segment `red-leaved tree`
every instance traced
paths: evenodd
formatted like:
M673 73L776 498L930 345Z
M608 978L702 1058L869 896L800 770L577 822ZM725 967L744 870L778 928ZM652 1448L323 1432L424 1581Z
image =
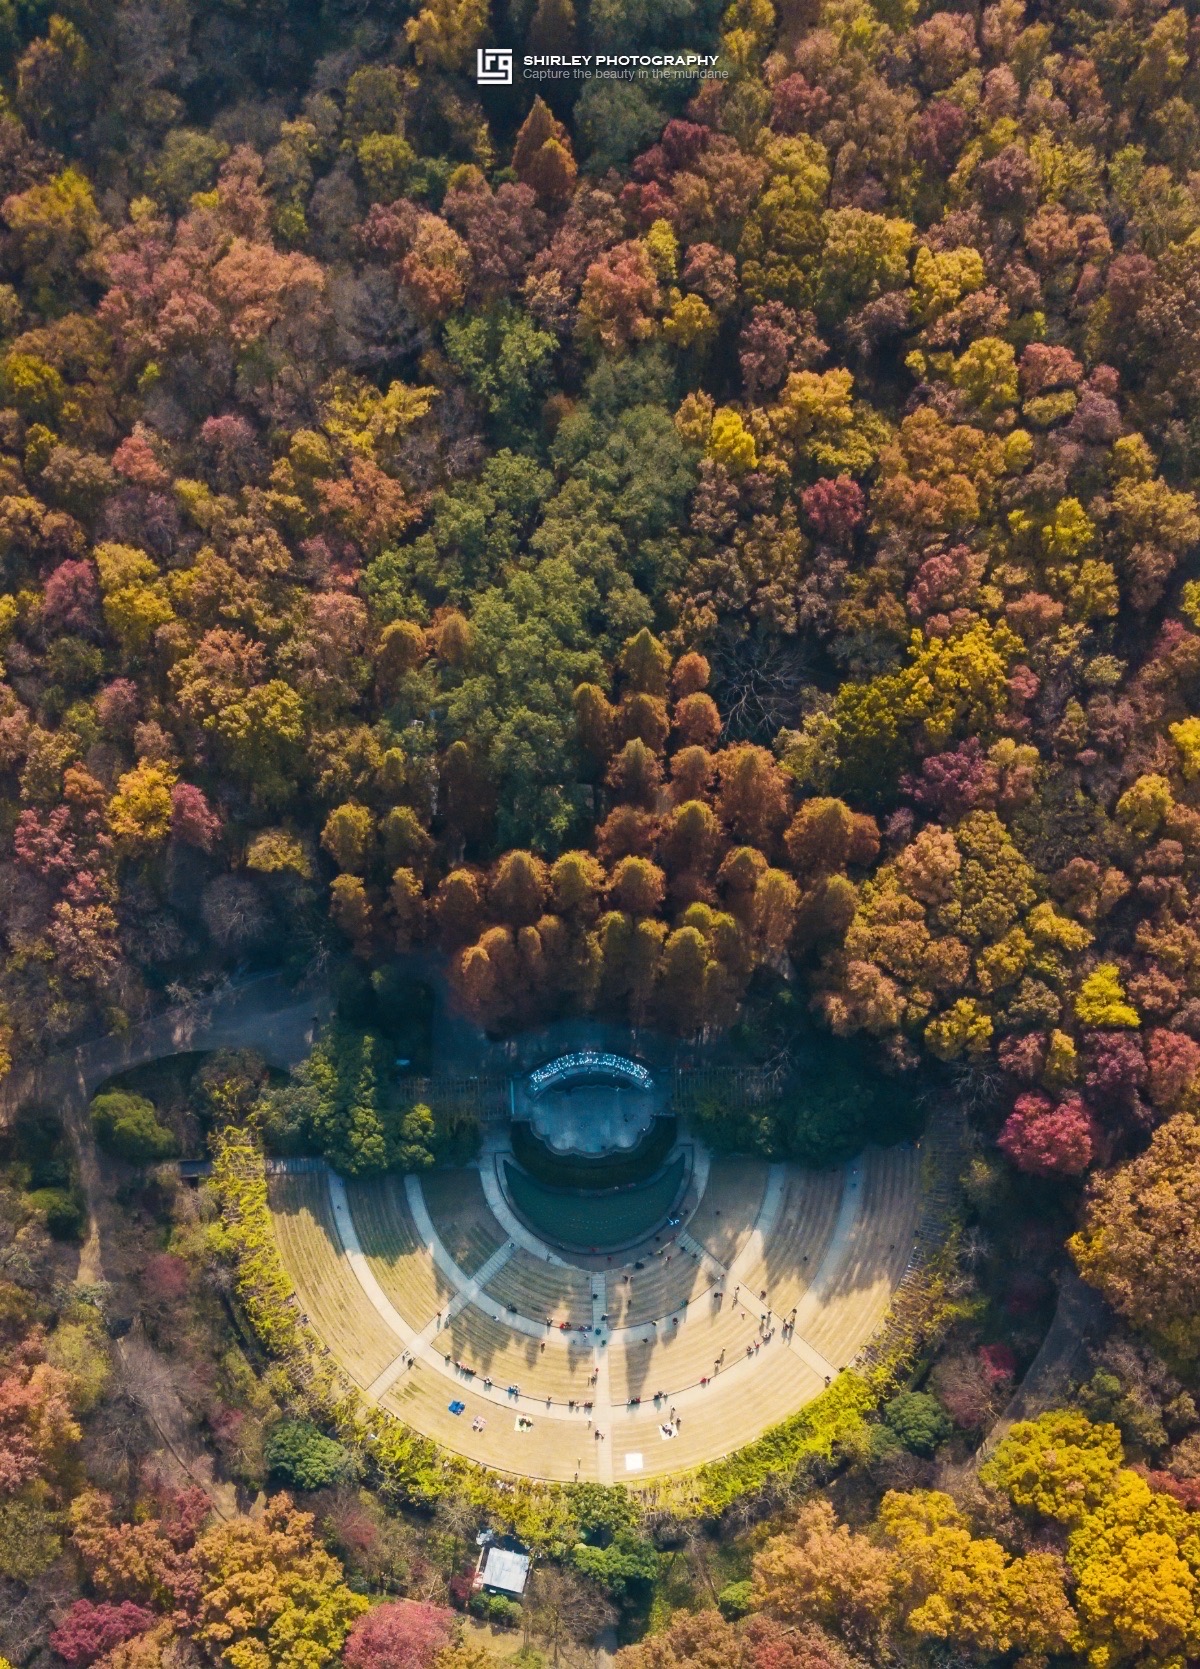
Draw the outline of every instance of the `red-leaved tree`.
M118 1604L81 1599L75 1602L49 1637L52 1649L72 1669L83 1669L117 1646L152 1627L157 1620L153 1612L130 1601L123 1601Z
M449 1610L424 1602L390 1601L375 1607L354 1624L345 1642L343 1657L348 1669L428 1669L439 1653L450 1641L455 1619Z
M1029 1093L1019 1097L998 1138L998 1144L1020 1171L1037 1176L1067 1176L1081 1174L1090 1163L1095 1150L1096 1128L1091 1114L1079 1095L1071 1094L1056 1104L1043 1094Z

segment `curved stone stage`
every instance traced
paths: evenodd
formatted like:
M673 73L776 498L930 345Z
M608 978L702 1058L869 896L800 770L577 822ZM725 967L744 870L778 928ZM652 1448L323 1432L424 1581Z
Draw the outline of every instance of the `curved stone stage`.
M534 1131L551 1150L563 1155L592 1156L631 1150L645 1137L655 1119L669 1111L669 1095L643 1063L613 1051L585 1048L556 1056L523 1076L511 1080L512 1116L529 1121Z
M511 1212L498 1181L508 1134L495 1131L477 1167L354 1182L321 1168L273 1165L269 1193L280 1250L308 1319L352 1380L383 1407L448 1448L497 1469L548 1480L637 1483L716 1459L748 1443L812 1399L859 1354L878 1329L910 1261L921 1208L920 1155L913 1147L867 1151L841 1171L817 1172L745 1159L711 1158L697 1146L684 1223L617 1257L568 1258L539 1239Z

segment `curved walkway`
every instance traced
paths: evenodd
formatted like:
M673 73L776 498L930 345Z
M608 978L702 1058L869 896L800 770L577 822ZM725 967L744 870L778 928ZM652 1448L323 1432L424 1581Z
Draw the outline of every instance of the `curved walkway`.
M469 1275L443 1243L416 1176L389 1185L436 1284L405 1273L414 1254L371 1250L375 1206L359 1225L354 1215L372 1196L326 1171L328 1230L303 1242L285 1234L290 1272L315 1314L332 1289L339 1257L368 1309L341 1311L359 1364L344 1363L363 1390L413 1427L471 1458L510 1471L553 1480L588 1476L602 1482L679 1470L738 1448L812 1399L857 1355L879 1325L908 1262L920 1204L919 1168L911 1152L864 1155L836 1177L765 1165L752 1227L725 1261L686 1231L671 1243L678 1275L661 1261L668 1248L649 1246L622 1267L588 1271L566 1262L528 1230L506 1239ZM553 1270L587 1276L591 1327L563 1332L540 1312ZM609 1325L640 1287L642 1300L690 1289L686 1301L645 1322ZM484 1290L516 1257L526 1264L501 1285L513 1307ZM483 1417L502 1409L515 1418L520 1442L509 1435Z
M1097 1290L1087 1285L1071 1266L1062 1272L1056 1309L1049 1328L1019 1387L973 1457L972 1466L977 1467L991 1454L1016 1423L1032 1419L1069 1399L1077 1370L1085 1366L1088 1343L1110 1316L1105 1300Z
M514 1243L534 1255L561 1268L569 1267L568 1263L527 1229L509 1206L499 1179L498 1167L504 1155L511 1155L512 1149L509 1127L505 1125L485 1128L479 1164L481 1182L487 1204L504 1231Z
M196 1050L253 1047L273 1066L292 1067L310 1052L316 1029L331 1010L325 987L299 997L276 975L267 975L223 990L186 1008L173 1008L120 1034L85 1043L27 1067L16 1068L0 1084L0 1124L12 1118L22 1105L31 1101L53 1104L60 1112L75 1151L88 1212L88 1228L80 1260L79 1281L96 1285L104 1281L104 1217L109 1198L104 1186L88 1114L90 1099L97 1087L116 1074L165 1057Z
M73 1148L88 1220L75 1280L83 1287L105 1287L117 1261L110 1255L119 1231L113 1190L96 1147L88 1108L94 1091L112 1075L167 1056L199 1049L254 1047L273 1065L291 1068L310 1051L316 1026L329 1012L330 1002L325 987L299 996L274 974L226 988L187 1007L173 1008L120 1034L90 1041L10 1072L0 1085L0 1127L30 1101L55 1106ZM136 1331L115 1342L125 1386L163 1442L165 1459L186 1481L204 1488L220 1517L230 1517L237 1507L233 1487L215 1473L212 1455L197 1438L193 1420L175 1386L172 1363Z

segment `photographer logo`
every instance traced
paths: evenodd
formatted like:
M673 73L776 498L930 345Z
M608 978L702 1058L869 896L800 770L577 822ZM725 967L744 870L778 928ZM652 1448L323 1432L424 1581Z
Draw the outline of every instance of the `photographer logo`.
M513 85L513 53L510 49L480 48L477 51L477 84L482 85Z

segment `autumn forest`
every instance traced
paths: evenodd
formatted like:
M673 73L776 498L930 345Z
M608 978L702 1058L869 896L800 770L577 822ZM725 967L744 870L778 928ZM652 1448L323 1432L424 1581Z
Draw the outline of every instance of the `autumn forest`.
M962 0L477 0L0 0L0 1669L867 1669L1184 1669L1200 1651L1200 10L1165 0ZM715 1074L689 1116L713 1151L815 1168L951 1131L954 1180L903 1348L674 1495L584 1483L537 1488L458 1464L393 1420L387 1432L295 1353L296 1308L269 1234L264 1153L368 1177L470 1162L476 1117L405 1087L437 1076L436 1036L499 1050L534 1028L584 1019L656 1038ZM254 1047L188 1053L114 1076L76 1118L63 1062L275 980L322 1025L291 1076ZM525 80L522 55L711 53L711 75ZM482 1529L534 1559L520 1600L471 1584ZM477 48L513 48L512 85L478 85Z

